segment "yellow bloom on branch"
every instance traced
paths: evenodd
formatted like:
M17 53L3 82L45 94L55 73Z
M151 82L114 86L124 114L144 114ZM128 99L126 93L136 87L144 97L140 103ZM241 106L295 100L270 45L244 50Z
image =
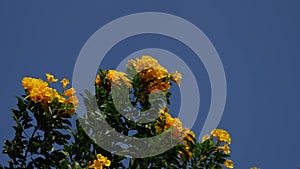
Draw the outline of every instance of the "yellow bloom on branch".
M65 96L72 97L76 92L77 91L73 88L69 88L71 89L67 89L64 93Z
M107 78L109 81L115 83L113 84L121 85L121 81L123 81L129 88L132 87L131 82L128 78L127 79L126 73L117 71L115 70L109 70L107 74ZM96 77L96 84L97 82L98 81L100 81L100 75L98 80L97 79Z
M41 103L45 108L46 110L50 109L47 107L56 100L60 103L67 105L67 104L71 104L75 106L79 105L78 104L78 99L74 96L75 92L76 92L74 88L67 89L64 93L64 96L59 93L54 89L48 86L50 82L51 83L56 81L59 79L55 79L53 75L52 75L48 73L46 74L47 78L48 83L40 79L28 77L24 77L22 80L22 84L27 93L27 98L29 98L35 103ZM65 114L69 114L71 115L75 113L75 107L68 109L63 109L63 113ZM63 87L67 87L66 86L69 82L66 78L61 81L63 83ZM69 97L68 98L68 99L64 97L65 96Z
M65 78L64 77L61 81L61 82L63 86L63 88L67 88L65 87L69 84L69 80Z
M89 166L89 168L99 169L103 169L104 166L109 166L111 165L111 161L106 157L105 157L100 154L97 155L97 160L94 160L92 165Z
M48 83L56 82L59 80L55 78L54 75L47 73L46 74L46 75Z
M71 104L75 106L77 106L79 102L76 96L72 96L68 98L65 102L65 104Z
M219 146L219 149L223 150L225 153L226 154L230 154L230 146L229 148L228 144L223 145L225 146Z
M44 80L28 77L26 77L22 79L22 84L25 90L26 89L28 93L28 94L32 101L36 102L35 103L39 102L44 103L50 103L55 99L53 98L57 98L60 96L58 92L56 90L49 87L47 82L42 81Z
M227 131L220 129L214 129L213 131L212 129L211 135L219 140L219 141L228 143L229 144L231 143L231 139L230 135Z
M181 82L182 76L182 74L177 71L175 73L174 71L171 75L171 80L175 82L179 87Z
M182 141L183 139L184 151L179 151L180 154L183 155L187 154L188 155L187 159L191 159L193 155L193 153L189 144L188 141L194 144L195 134L194 132L189 129L182 126L182 123L179 118L173 118L169 113L168 114L169 110L167 107L163 107L165 108L160 109L160 119L157 125L156 127L155 125L156 132L159 134L166 130L170 129L171 128L173 130L170 130L171 137L173 140Z
M195 143L194 142L195 135L194 132L188 129L189 128L184 128L183 131L184 136L187 136L184 138L188 139L183 141L183 145L185 146L185 149L188 155L188 158L190 161L193 155L192 151L191 153L191 148L188 143L187 140L191 142L191 143Z
M138 73L144 70L147 70L153 68L151 69L156 69L161 70L167 72L167 70L162 66L161 66L157 60L150 56L148 56L144 55L146 56L142 56L141 60L140 58L136 58L135 60L129 60L127 66L129 67L131 64L135 69L137 73Z
M60 95L56 95L56 99L57 98L59 103L65 103L66 102L66 98Z
M101 87L101 78L99 74L96 76L96 78L95 83Z
M148 91L146 92L150 92L153 91L157 89L163 91L163 92L167 91L170 87L170 84L167 78L170 78L170 74L168 73L167 69L160 65L158 61L152 57L150 56L142 56L142 58L137 58L134 60L129 60L127 66L127 67L131 68L131 65L137 73L139 73L140 78L142 79L142 84L140 85L145 85L145 84L149 85L148 87ZM152 81L150 84L146 83L150 81Z
M26 77L22 79L22 84L24 88L24 89L31 90L35 87L38 86L41 88L43 88L48 87L48 83L44 82L42 79L38 79L29 77Z
M142 81L141 83L142 87L146 87L143 85L148 85L146 86L148 90L149 91L144 91L149 93L153 92L157 92L154 90L160 90L164 92L165 92L170 89L170 80L174 81L176 83L180 86L180 83L182 76L178 71L169 74L167 69L161 65L160 64L156 59L150 56L142 56L141 58L137 58L133 60L129 60L127 66L131 71L132 67L134 71L138 73Z
M224 164L225 167L230 168L234 168L234 164L233 164L232 160L226 160Z
M186 139L190 141L190 142L194 142L195 134L194 132L186 128L183 130L185 131ZM187 146L188 146L187 142L188 141L184 140L184 144Z
M170 84L169 80L170 76L167 71L161 69L151 68L140 72L140 74L139 75L142 81L141 86L147 85L148 91L150 93L155 90L157 89L162 91L165 92L170 89ZM149 82L151 83L148 83Z

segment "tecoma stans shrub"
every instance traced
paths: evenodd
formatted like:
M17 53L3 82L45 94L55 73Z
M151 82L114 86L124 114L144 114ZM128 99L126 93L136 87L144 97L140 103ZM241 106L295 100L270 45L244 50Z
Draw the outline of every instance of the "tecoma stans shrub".
M24 94L17 98L17 108L12 109L12 116L15 123L13 127L15 133L13 139L5 141L3 153L9 155L8 165L1 168L57 168L61 169L78 168L130 168L134 169L141 168L197 168L210 169L233 168L234 164L230 158L230 151L231 137L227 131L220 129L215 129L204 136L201 140L197 140L194 132L184 126L179 118L172 116L169 108L171 95L170 88L174 85L179 85L185 79L178 71L170 72L150 55L128 61L127 70L123 72L112 70L99 70L94 82L86 82L95 84L95 96L88 91L84 93L79 93L86 108L86 112L81 118L76 112L79 102L75 89L71 87L68 78L57 79L54 75L47 73L45 79L30 77L24 77L22 83L24 90ZM104 139L103 135L112 135L112 130L106 130L101 125L104 121L98 119L104 119L106 123L116 131L123 135L138 138L145 138L157 136L165 132L170 133L170 141L177 143L168 150L155 156L140 158L133 158L122 156L117 153L108 151L102 146L96 144L95 140L100 140L103 144L118 147L120 151L129 152L136 147L124 146L125 143L113 142ZM120 99L127 98L121 105L121 110L126 112L126 116L119 112L118 107L114 104L113 97ZM154 120L141 123L140 119L146 119L153 114ZM164 139L159 143L152 144L164 144ZM113 96L113 91L117 91L117 95ZM166 99L160 99L161 95Z

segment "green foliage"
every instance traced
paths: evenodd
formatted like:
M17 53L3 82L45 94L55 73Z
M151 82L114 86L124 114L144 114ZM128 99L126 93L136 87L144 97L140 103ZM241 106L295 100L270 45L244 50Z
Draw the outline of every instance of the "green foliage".
M69 120L70 116L66 115L59 116L57 113L58 110L54 108L45 111L45 106L44 108L41 104L37 104L31 101L24 99L18 97L18 104L17 102L18 109L12 109L13 118L16 123L13 127L15 131L15 137L10 141L6 140L3 152L10 157L9 166L15 168L47 168L51 167L60 166L61 160L67 157L63 149L63 145L67 144L71 137L72 136L66 132L71 129L71 123Z
M14 130L15 134L14 138L5 142L3 153L8 155L10 159L6 167L0 166L2 168L48 168L73 169L87 168L98 158L96 154L100 154L107 158L112 162L108 168L128 168L133 169L142 168L168 168L172 169L179 168L193 168L216 169L223 168L225 162L230 156L218 147L223 143L215 138L211 137L203 142L195 140L194 136L190 134L185 136L184 140L177 144L167 151L155 156L144 158L130 158L117 155L102 148L112 144L117 150L129 153L137 147L124 146L128 144L121 139L117 139L112 142L105 140L103 136L109 136L114 134L113 130L126 136L141 138L146 138L155 136L159 134L157 127L162 129L162 131L169 130L164 128L169 123L167 118L160 117L153 121L146 123L139 123L137 119L147 117L147 113L153 114L158 112L166 105L170 104L171 93L167 90L169 86L163 86L167 89L161 93L166 99L161 101L160 96L156 95L150 96L149 90L149 85L157 85L155 79L146 81L133 71L131 66L127 72L131 81L132 88L125 88L129 94L129 101L125 99L128 95L124 90L125 82L121 80L121 85L116 85L109 81L107 76L108 72L100 70L99 75L99 84L95 83L96 95L94 96L88 91L81 95L87 112L83 117L79 117L73 116L69 113L61 113L75 107L72 105L66 105L56 100L48 104L32 101L28 95L24 95L22 98L18 97L17 109L12 110L13 118L15 122ZM113 86L117 93L115 97L122 101L122 110L131 113L134 118L130 120L119 112L114 103L111 91ZM159 79L163 82L169 83L171 79L169 76ZM113 129L107 128L103 128L105 122ZM154 144L164 144L159 142Z

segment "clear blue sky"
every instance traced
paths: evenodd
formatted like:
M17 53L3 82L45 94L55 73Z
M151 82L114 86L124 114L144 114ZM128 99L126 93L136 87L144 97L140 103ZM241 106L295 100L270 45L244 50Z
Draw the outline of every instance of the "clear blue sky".
M21 83L22 77L29 76L42 77L46 72L50 72L60 77L72 77L73 67L79 52L86 41L94 32L107 23L115 19L132 13L150 11L170 13L186 19L200 28L212 42L217 50L223 63L227 79L227 101L224 113L219 127L228 130L232 136L232 157L238 169L245 169L256 165L264 169L295 169L300 167L299 145L300 139L300 113L299 109L300 63L299 45L300 31L300 2L293 0L289 1L269 0L261 1L257 0L245 1L221 1L205 2L172 0L174 1L149 1L145 2L135 1L109 1L112 3L105 3L98 1L63 1L42 2L38 1L21 1L17 2L5 1L0 1L0 73L2 78L0 88L0 110L1 114L0 123L1 128L0 141L1 148L5 139L11 139L13 135L11 114L9 110L15 106L16 102L14 96L23 94ZM166 37L150 35L131 37L117 45L108 54L101 66L110 69L118 65L118 61L137 50L147 47L155 47L169 50L181 56L194 55L188 48L177 41ZM193 68L199 82L201 95L201 110L204 116L199 116L197 124L193 127L196 132L200 129L209 106L210 94L209 82L202 63L194 58L185 61ZM179 101L174 94L172 109L176 112L176 106ZM0 163L3 164L7 157L0 154ZM118 60L112 60L111 56L119 56Z

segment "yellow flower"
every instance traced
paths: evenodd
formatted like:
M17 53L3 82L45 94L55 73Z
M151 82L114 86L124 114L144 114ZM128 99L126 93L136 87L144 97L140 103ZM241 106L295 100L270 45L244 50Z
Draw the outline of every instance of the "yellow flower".
M160 90L164 92L165 92L170 89L170 84L169 82L155 81L150 83L148 91L151 93L151 92L155 92L155 90Z
M150 56L142 56L142 58L137 58L134 60L129 60L127 66L133 66L133 67L137 73L139 73L140 77L143 81L142 85L146 84L149 81L153 81L149 84L149 88L148 92L150 92L156 89L158 89L164 91L164 92L170 88L170 83L169 85L168 79L164 79L170 77L169 73L168 73L167 69L160 65L158 61L152 57Z
M153 79L158 79L156 80L162 79L168 77L169 77L169 75L167 71L165 70L154 68L150 68L144 71L142 71L141 76L140 74L141 78L148 80Z
M71 104L77 106L79 102L76 96L72 96L68 98L65 102L65 104Z
M187 129L187 133L185 134L187 139L191 142L194 142L195 134L194 132L186 128Z
M121 85L121 81L122 81L126 84L128 88L132 87L131 82L126 76L126 73L117 71L115 70L109 70L107 74L107 79L111 82L112 82L118 85Z
M187 128L184 128L182 131L182 135L185 136L186 139L191 142L194 143L194 140L195 136L194 132ZM183 140L183 144L187 147L189 147L187 141L185 140Z
M141 58L137 58L134 60L129 60L127 66L127 67L132 68L138 73L142 81L141 84L143 88L144 86L145 84L148 90L144 91L149 93L154 92L156 92L155 89L165 92L170 89L170 83L169 81L170 79L180 85L180 81L182 77L182 75L176 71L171 74L168 73L167 69L160 65L158 61L152 57L150 56L142 56ZM141 95L146 95L146 93L142 93Z
M226 154L230 154L230 146L229 148L228 144L223 145L225 146L219 146L219 149L223 150L225 153Z
M175 129L171 130L171 137L175 140L182 140L185 135L184 136L183 130L182 123L179 118L173 118L173 123L171 124L174 128Z
M180 119L178 118L174 118L168 113L169 109L167 107L163 107L165 108L160 109L159 113L160 115L160 121L162 121L163 122L159 122L155 128L158 134L159 132L159 134L163 131L167 130L172 127L173 127L171 131L170 132L172 138L176 140L181 140L185 137L192 142L194 141L193 139L195 136L194 132L182 126L182 123ZM185 140L184 139L184 144L187 144Z
M164 92L170 89L170 85L169 78L170 76L167 71L161 69L151 68L144 71L142 71L139 75L142 81L141 85L148 85L147 88L148 88L148 92L151 92L157 89L160 90ZM151 83L150 84L147 82L151 81Z
M131 64L135 69L137 73L138 73L144 70L150 69L150 68L162 70L166 72L168 71L162 66L161 66L157 60L150 56L142 56L142 58L141 59L137 58L134 60L129 60L127 66L129 67Z
M186 152L188 153L188 159L191 160L193 156L193 154L190 150L190 148L186 148Z
M41 88L45 88L48 87L48 83L44 82L42 79L38 79L29 77L26 77L22 79L22 84L24 88L24 89L31 90L35 87L37 86Z
M211 134L214 138L215 136L219 141L229 143L227 144L231 144L231 139L230 135L227 131L220 129L215 129L213 130L212 130Z
M109 166L111 165L111 161L106 157L105 157L100 154L97 155L97 160L94 160L92 165L89 166L89 168L99 169L103 169L103 166Z
M58 102L63 103L65 103L66 100L67 99L62 96L58 94L59 95L56 95L57 100L58 98Z
M234 168L234 164L233 164L232 160L226 160L224 164L225 167L230 168Z
M249 168L252 169L259 169L261 168L254 167Z
M100 86L98 87L101 87L101 78L99 74L96 76L96 78L95 83Z
M64 93L65 96L72 97L76 92L77 91L73 88L69 88L71 89L67 89Z
M160 116L160 121L162 121L164 123L162 124L159 123L155 128L157 132L157 133L161 133L162 131L167 130L172 127L171 134L172 139L182 141L183 138L185 137L187 140L183 140L183 146L184 144L185 148L184 150L188 155L188 157L186 157L190 160L192 158L193 154L189 145L187 141L188 140L194 144L194 140L195 136L194 132L182 126L182 123L179 118L173 118L169 113L168 114L169 110L167 107L163 107L159 112ZM184 155L184 152L181 151L178 152L182 155ZM163 125L162 127L160 126Z
M182 75L182 74L177 71L175 73L174 71L171 75L171 80L175 82L178 86L180 86Z
M209 134L205 134L202 138L201 142L203 142L209 139L210 139L210 135Z
M190 161L193 156L193 153L191 152L189 147L185 147L184 151L188 154L188 158ZM186 154L182 151L179 151L179 154L184 155ZM180 160L183 161L183 159Z
M97 160L94 160L92 165L89 166L89 168L99 169L103 169L103 165Z
M161 133L162 132L162 128L158 126L155 126L155 129L157 133Z
M59 79L55 79L54 76L54 75L47 73L46 74L46 75L48 83L57 82L58 80Z
M166 129L172 126L174 122L174 118L172 118L170 114L166 113L165 116L165 124L164 128Z
M185 137L187 140L183 140L183 144L185 147L185 149L188 154L188 158L190 161L193 155L192 151L191 153L191 148L188 143L187 141L188 139L190 142L194 143L194 140L195 136L194 132L188 129L189 128L184 128L182 131L182 135L187 137Z
M65 87L69 84L69 80L65 78L64 77L61 81L61 82L63 86L63 88L67 88Z

